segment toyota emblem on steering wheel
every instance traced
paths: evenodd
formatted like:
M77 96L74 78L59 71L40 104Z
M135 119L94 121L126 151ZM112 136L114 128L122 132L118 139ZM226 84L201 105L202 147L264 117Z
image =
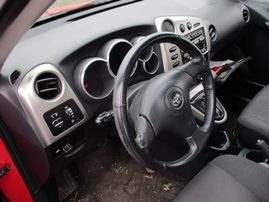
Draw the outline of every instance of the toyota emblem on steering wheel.
M182 99L180 94L178 93L176 93L173 98L172 102L174 107L178 108L180 106Z

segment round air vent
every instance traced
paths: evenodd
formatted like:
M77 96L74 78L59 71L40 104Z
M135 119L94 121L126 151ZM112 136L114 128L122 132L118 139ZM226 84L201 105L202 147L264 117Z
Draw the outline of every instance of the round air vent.
M211 40L211 41L215 41L217 37L216 29L215 26L211 25L209 27L209 33Z
M175 32L175 30L174 26L171 21L165 20L162 25L162 31L173 32Z
M61 83L58 77L55 75L51 73L46 73L39 75L35 82L35 86L34 87L37 94L40 98L47 100L55 98L61 91Z
M244 8L242 15L243 13L243 18L245 22L248 22L250 18L249 11L245 9Z

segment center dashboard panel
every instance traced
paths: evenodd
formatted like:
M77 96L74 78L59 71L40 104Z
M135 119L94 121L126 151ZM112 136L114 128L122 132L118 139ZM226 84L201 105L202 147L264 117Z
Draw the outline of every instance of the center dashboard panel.
M208 27L202 19L195 17L174 16L170 17L160 17L155 19L155 21L158 32L172 32L178 34L182 38L186 39L200 50L201 54L203 54L207 60L209 58L209 54L211 50L211 42ZM163 63L165 71L168 71L176 67L180 68L180 66L191 61L192 57L188 52L174 44L169 43L165 43L160 45L162 54ZM194 116L198 124L203 124L205 110L204 97L204 89L202 83L202 78L199 74L193 83L190 91L190 95L191 107L193 111ZM216 111L218 111L221 116L216 115L214 123L214 128L220 128L225 122L227 118L227 112L218 99L216 99L217 106ZM197 107L197 103L199 103L199 107Z
M200 50L203 55L205 55L210 52L211 48L210 40L209 36L208 27L202 19L195 17L172 16L170 17L160 17L155 19L156 27L158 32L171 32L175 33L184 38L190 41ZM186 52L173 44L166 43L161 45L161 49L165 72L172 69L190 61L192 57Z

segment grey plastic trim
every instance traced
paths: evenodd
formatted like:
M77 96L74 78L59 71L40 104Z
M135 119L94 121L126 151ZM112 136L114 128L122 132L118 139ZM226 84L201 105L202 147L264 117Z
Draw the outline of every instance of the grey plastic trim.
M156 27L158 32L162 32L162 26L163 22L167 20L173 23L174 25L176 35L177 34L184 37L186 35L201 28L203 28L204 31L207 48L207 49L203 54L209 53L211 50L211 41L209 35L208 28L204 21L201 19L196 17L182 16L169 16L167 17L159 17L155 19L155 21ZM171 54L169 50L173 45L169 43L164 43L166 44L160 44L161 51L164 68L164 71L168 71L172 69L173 67L172 61L169 61L168 58L171 58ZM185 25L189 22L193 25L192 29L188 30L187 27L184 33L181 32L179 28L180 24L184 24L186 28L187 26ZM180 49L178 49L177 52L173 52L173 54L178 54L180 59L180 64L183 64L181 55ZM194 24L198 25L194 27Z
M47 147L52 144L66 135L87 121L89 118L85 110L79 101L71 88L63 76L56 67L50 64L43 64L36 67L29 72L23 79L20 84L18 88L18 97L24 109L33 122L33 124L37 129L39 138L44 142ZM84 119L57 136L53 136L43 117L44 113L54 108L70 99L73 99L78 106L84 116ZM61 93L55 98L48 100L44 100L39 97L36 93L34 88L34 84L37 77L44 73L52 73L56 75L60 79L62 87Z

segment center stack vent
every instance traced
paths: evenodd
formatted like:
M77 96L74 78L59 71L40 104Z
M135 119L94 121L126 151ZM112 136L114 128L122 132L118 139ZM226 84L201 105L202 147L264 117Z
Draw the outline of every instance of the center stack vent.
M209 33L211 40L211 41L215 41L217 37L217 34L215 26L211 25L209 27Z
M249 21L250 17L248 10L244 9L242 14L243 16L244 21L247 22Z

